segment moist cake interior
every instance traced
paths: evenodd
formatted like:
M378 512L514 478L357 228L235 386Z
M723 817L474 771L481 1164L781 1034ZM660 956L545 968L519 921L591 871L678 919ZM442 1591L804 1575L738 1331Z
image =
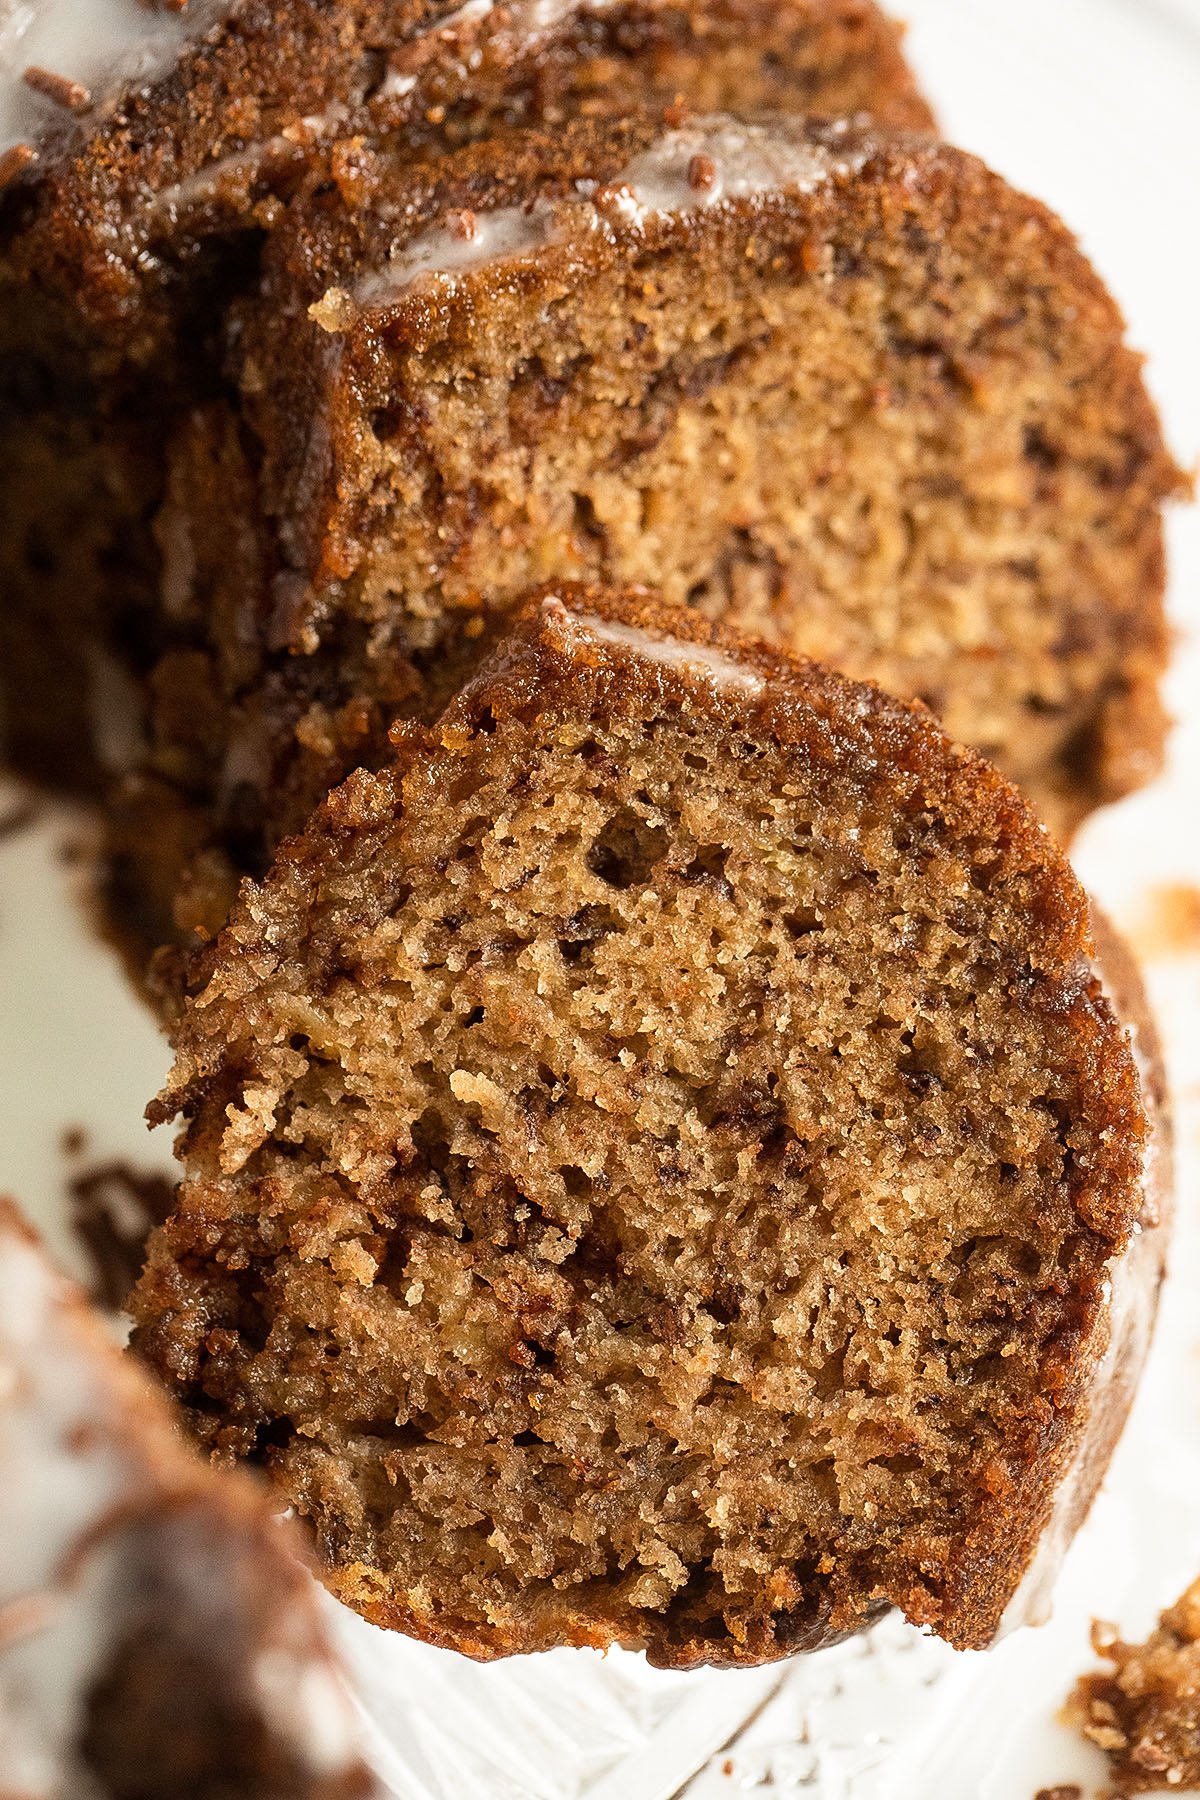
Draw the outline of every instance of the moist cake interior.
M1129 1187L1141 1114L1110 1058L1121 1034L1064 948L1081 928L994 824L934 811L920 777L846 756L834 718L815 713L802 749L783 747L716 706L662 706L650 676L641 707L451 711L437 752L399 777L353 777L326 820L318 868L285 849L264 901L251 889L235 926L238 952L200 1003L197 1117L183 1145L190 1180L145 1281L138 1344L181 1388L200 1430L219 1451L265 1458L291 1502L314 1522L335 1590L373 1618L478 1652L588 1639L649 1644L652 1655L750 1659L819 1641L891 1601L967 1643L956 1562L967 1536L1014 1505L1021 1464L1052 1443L1054 1407L1071 1402L1070 1345L1086 1337L1111 1241L1095 1209ZM729 663L734 691L758 677Z
M546 200L500 225L478 214L478 251L453 238L454 213L387 262L356 261L349 290L333 283L312 311L319 323L273 404L317 376L317 412L302 432L270 412L278 324L269 304L249 323L242 381L248 415L261 425L266 503L292 568L315 569L315 635L331 612L349 612L420 647L472 623L484 591L502 601L547 578L640 583L934 707L953 735L976 746L1030 792L1053 824L1068 831L1091 805L1144 781L1162 732L1154 687L1164 645L1149 596L1162 582L1157 501L1173 481L1128 355L1114 340L1095 364L1113 315L1057 228L1030 208L1014 252L1000 263L992 209L1013 203L980 171L963 170L954 222L919 149L904 200L878 175L841 176L872 154L853 134L821 150L773 149L827 166L806 200L767 194L749 216L644 218L645 247L606 248L602 213L621 239L625 187L664 182L690 141L736 173L735 130L710 121L667 136L585 207ZM596 157L530 139L521 154L544 175L515 196L551 195ZM342 230L336 207L311 221L317 263ZM484 165L473 151L444 192L467 201ZM539 256L488 253L515 230Z

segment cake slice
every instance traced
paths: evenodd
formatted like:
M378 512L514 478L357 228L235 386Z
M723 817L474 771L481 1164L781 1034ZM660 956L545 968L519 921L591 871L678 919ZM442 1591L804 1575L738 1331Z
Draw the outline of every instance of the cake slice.
M1116 307L1060 222L967 155L940 144L854 125L748 124L716 116L572 126L473 146L422 167L364 152L350 181L314 187L272 237L257 298L237 311L228 346L240 402L196 410L177 434L158 531L181 646L156 671L157 741L130 789L139 801L160 780L215 811L214 839L250 867L303 818L337 772L374 759L393 716L435 707L501 609L540 579L636 581L935 708L952 734L993 758L1065 836L1093 806L1136 788L1158 768L1164 727L1157 688L1165 653L1161 503L1178 482Z
M42 0L5 11L0 30L0 448L7 500L0 528L0 667L9 751L31 773L76 787L96 784L112 751L113 734L92 744L94 715L114 715L156 654L158 552L148 524L161 496L164 435L186 405L220 390L220 322L232 296L252 281L261 245L291 191L306 180L352 181L365 142L383 141L401 159L533 122L667 105L686 92L704 106L875 114L897 125L927 127L931 118L900 52L898 29L868 0L371 0L194 0L184 5L108 0L101 25L83 0Z
M566 588L538 596L432 729L401 732L391 763L338 787L200 957L156 1120L182 1114L182 1188L133 1298L135 1345L177 1393L199 1438L222 1457L259 1462L313 1532L331 1590L374 1622L482 1657L568 1644L637 1646L664 1665L758 1662L853 1634L888 1606L970 1648L1043 1605L1052 1565L1087 1507L1122 1422L1149 1336L1162 1261L1153 1038L1143 1030L1146 1083L1114 1003L1129 974L1102 977L1087 902L1061 854L1010 785L917 708L633 594Z
M0 1675L0 1790L26 1800L355 1800L377 1793L355 1749L351 1708L320 1624L311 1581L291 1536L247 1476L211 1470L181 1439L176 1421L137 1365L115 1347L81 1293L57 1274L10 1202L0 1201Z
M45 0L6 23L0 66L0 241L13 275L82 317L135 361L190 319L220 265L217 244L270 226L272 207L302 176L324 165L342 174L358 143L386 139L403 151L444 148L525 122L620 115L633 105L667 106L685 94L701 105L835 115L867 112L899 127L929 128L933 118L900 51L901 30L869 0L471 0L465 5L443 0L267 0L195 0L161 8L114 0L107 31L97 31L86 7Z

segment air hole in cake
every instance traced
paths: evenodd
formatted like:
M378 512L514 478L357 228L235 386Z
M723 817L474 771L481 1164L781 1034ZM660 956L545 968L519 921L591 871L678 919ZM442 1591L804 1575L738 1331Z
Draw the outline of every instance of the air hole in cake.
M593 842L586 858L586 868L608 885L619 890L643 886L665 853L671 837L666 828L651 824L634 808L627 806L616 812Z
M820 932L823 926L819 915L813 908L802 908L781 914L787 933L794 939L800 939Z
M404 426L404 413L402 407L395 405L386 405L375 409L370 416L370 429L372 434L381 445L386 445L400 435Z
M729 852L727 847L715 844L707 844L701 846L683 872L683 879L696 882L709 882L724 890L727 895L732 892L725 878L725 867Z
M576 493L572 500L574 526L576 531L596 544L602 553L608 538L608 533L598 517L594 501L590 495Z

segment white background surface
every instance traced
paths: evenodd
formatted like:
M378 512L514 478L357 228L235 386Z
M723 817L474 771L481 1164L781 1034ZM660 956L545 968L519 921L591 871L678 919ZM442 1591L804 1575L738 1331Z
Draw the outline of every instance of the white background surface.
M567 1652L485 1668L378 1633L346 1614L334 1622L352 1663L376 1762L404 1800L570 1800L666 1800L690 1780L691 1798L788 1793L824 1800L1031 1800L1039 1786L1077 1779L1089 1795L1103 1782L1103 1762L1053 1719L1076 1671L1091 1665L1086 1625L1097 1612L1139 1634L1200 1568L1200 1236L1195 1217L1200 1166L1200 944L1172 953L1149 926L1165 883L1200 883L1200 517L1182 510L1172 519L1172 606L1180 643L1168 694L1178 721L1167 778L1092 823L1076 849L1083 879L1139 945L1167 1044L1177 1110L1180 1215L1173 1266L1151 1368L1102 1494L1064 1569L1051 1626L1021 1633L987 1656L960 1656L890 1620L872 1638L775 1671L671 1676L647 1670L638 1658ZM1192 465L1200 451L1200 0L909 0L910 51L949 135L1055 206L1077 230L1124 305L1179 458ZM63 1127L84 1126L92 1162L119 1153L146 1167L165 1165L169 1146L147 1139L140 1112L165 1072L166 1056L156 1030L84 923L61 851L66 821L49 817L0 843L0 1189L16 1192L73 1267L81 1263L66 1220Z

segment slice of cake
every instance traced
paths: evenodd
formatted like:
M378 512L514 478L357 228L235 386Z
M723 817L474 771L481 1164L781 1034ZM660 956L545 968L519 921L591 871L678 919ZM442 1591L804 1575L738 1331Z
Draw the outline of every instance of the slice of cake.
M24 1800L357 1800L377 1792L355 1750L351 1708L322 1631L309 1575L263 1496L244 1475L214 1472L181 1441L176 1422L135 1363L116 1349L81 1293L56 1273L10 1203L0 1202L0 1736L0 1790Z
M1165 1612L1145 1644L1124 1643L1112 1626L1097 1624L1092 1632L1095 1651L1113 1667L1082 1679L1068 1705L1068 1712L1081 1731L1109 1757L1110 1773L1116 1795L1174 1791L1194 1793L1200 1788L1200 1584L1198 1580Z
M442 0L267 0L192 0L160 6L113 0L106 30L71 0L42 0L15 9L0 41L0 190L8 196L0 230L14 272L112 336L123 353L142 359L155 336L174 333L220 265L213 244L269 227L277 199L313 168L340 169L362 139L436 150L524 122L621 115L632 105L667 106L684 94L699 105L837 115L867 112L894 125L927 129L933 120L900 50L900 30L869 0L470 0L464 5Z
M898 30L867 0L446 0L162 0L108 0L101 20L80 0L41 0L0 9L0 454L5 472L5 510L0 526L0 662L10 750L33 773L77 786L95 780L113 747L113 731L87 756L92 715L113 719L157 652L158 553L148 522L161 496L164 435L185 404L220 389L220 320L231 298L253 278L261 242L297 183L325 178L351 182L365 142L386 141L393 156L430 152L522 123L667 105L686 92L703 105L867 113L921 128L931 121L900 52Z
M856 125L746 124L714 115L667 127L651 120L512 135L418 166L363 152L350 179L313 188L271 238L258 297L236 313L228 347L240 405L197 410L177 435L158 532L180 647L155 674L157 742L132 791L162 779L217 810L216 838L250 860L300 822L337 770L373 760L391 717L435 702L501 606L541 579L632 580L933 706L953 734L996 760L1061 833L1156 770L1164 731L1157 690L1165 652L1161 502L1178 482L1115 306L1059 221L964 153Z
M1158 1078L1140 1084L1128 1033L1112 1008L1129 972L1101 977L1087 902L1064 859L1010 784L916 708L637 596L566 588L537 599L432 730L401 733L392 763L337 788L200 958L158 1120L182 1113L183 1186L134 1297L135 1345L177 1392L200 1439L223 1457L256 1460L314 1532L331 1590L375 1622L483 1657L565 1643L637 1645L663 1665L753 1662L832 1642L892 1606L967 1647L1042 1606L1050 1565L1085 1511L1124 1417L1152 1323L1163 1251L1152 1121Z

